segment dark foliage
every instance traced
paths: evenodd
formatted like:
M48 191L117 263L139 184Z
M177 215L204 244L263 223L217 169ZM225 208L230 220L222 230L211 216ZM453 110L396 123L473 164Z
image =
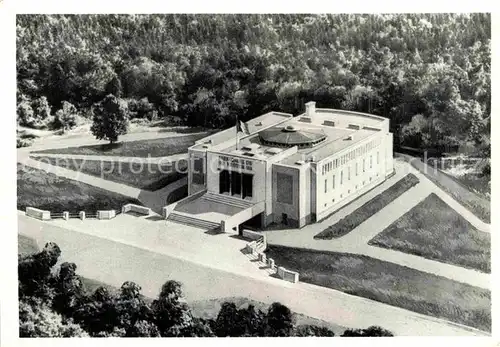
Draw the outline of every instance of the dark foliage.
M378 326L371 326L365 329L349 329L345 331L342 335L344 337L390 337L394 336L391 332Z
M64 100L74 105L83 116L92 106L109 94L128 100L134 117L163 118L169 122L218 128L233 125L237 113L243 121L272 110L294 113L302 112L304 101L315 100L319 107L330 107L369 112L390 118L396 144L426 148L452 148L466 140L476 146L488 147L491 89L490 58L491 18L489 14L377 14L361 15L347 14L325 15L284 14L220 15L182 14L158 15L17 15L18 119L20 123L35 127L44 126L52 113L62 108Z

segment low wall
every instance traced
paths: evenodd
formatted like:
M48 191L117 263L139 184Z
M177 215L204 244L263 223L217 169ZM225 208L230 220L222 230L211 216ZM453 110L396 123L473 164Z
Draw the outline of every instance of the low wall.
M50 211L42 210L36 208L30 207L26 207L26 209L25 213L27 216L42 220L51 220Z
M254 253L255 251L256 246L256 242L254 241L252 241L248 243L247 244L245 248L248 253Z
M151 213L151 209L143 206L132 204L127 204L122 207L122 213L133 212L135 212L141 214L148 215Z
M101 220L105 220L114 218L116 215L116 211L114 210L103 210L101 211L97 211L97 219Z
M186 197L178 201L163 207L162 210L162 218L167 219L170 214L171 213L172 213L177 206L181 206L198 198L206 193L206 189L201 191L200 191Z
M278 267L277 269L277 273L280 278L286 281L292 282L293 283L297 283L299 279L299 273L285 269L284 267Z
M245 238L252 240L258 240L262 238L264 239L264 243L266 243L267 242L266 235L262 233L257 232L246 229L243 229L242 232L242 236Z

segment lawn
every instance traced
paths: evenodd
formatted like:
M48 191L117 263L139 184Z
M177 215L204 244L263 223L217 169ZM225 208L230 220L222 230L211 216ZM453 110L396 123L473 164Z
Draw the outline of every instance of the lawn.
M187 161L183 160L175 162L166 162L163 164L144 164L136 162L128 162L89 160L66 158L40 157L34 157L34 159L53 165L62 167L94 176L146 190L154 191L162 188L175 181L187 175Z
M439 170L434 169L434 167L425 164L420 160L406 157L407 160L410 160L412 166L419 170L421 172L426 175L426 177L450 195L461 204L468 209L484 222L486 223L490 223L491 215L491 205L490 201L471 191L449 176Z
M198 134L190 134L183 136L170 137L164 138L115 143L111 145L109 144L74 147L55 149L50 149L34 152L35 153L70 154L81 155L116 156L135 157L163 157L182 153L186 153L188 148L195 143L195 141L208 136L210 132Z
M98 210L114 209L120 210L123 205L128 203L141 204L138 200L131 198L89 185L62 177L37 169L18 164L17 169L17 209L24 211L27 206L58 212L66 211L75 212L82 211L92 212Z
M299 272L301 281L335 289L350 294L367 298L427 315L433 316L480 329L484 331L491 331L491 296L490 291L444 278L392 263L360 255L343 253L323 252L269 245L267 252L268 257L273 258L277 264L291 270Z
M393 185L366 203L350 214L322 231L318 234L314 236L314 239L319 239L330 240L335 238L339 238L347 234L357 227L383 208L396 199L412 187L419 183L419 179L414 174L408 174Z
M443 262L470 268L489 273L491 269L491 253L490 234L479 231L460 215L451 208L436 195L432 193L425 199L375 237L368 244L404 252Z

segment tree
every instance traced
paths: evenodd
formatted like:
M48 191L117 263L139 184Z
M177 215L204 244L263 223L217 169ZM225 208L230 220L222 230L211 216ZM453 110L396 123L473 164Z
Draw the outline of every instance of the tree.
M95 290L93 294L86 297L82 303L74 313L74 319L92 336L97 336L100 334L112 334L113 332L117 333L118 332L114 329L118 327L119 323L118 311L115 304L116 302L116 296L111 293L104 287L100 287Z
M120 80L118 76L116 74L108 83L105 88L105 91L108 96L110 94L114 95L119 98L122 97L122 85Z
M51 111L51 107L48 102L46 96L42 96L34 100L33 100L31 105L33 110L33 115L34 121L32 127L43 127L50 121Z
M51 284L53 277L51 273L52 268L56 264L61 252L56 243L47 243L41 252L32 255L24 256L19 256L18 262L19 298L25 298L28 300L32 297L39 298L44 301L49 302L53 299L54 291Z
M28 303L22 300L19 303L19 337L87 337L88 335L79 325L74 323L70 320L64 321L61 315L51 310L49 306L38 301Z
M280 303L276 302L269 307L267 314L265 318L265 336L279 336L277 337L291 336L293 329L293 325L294 325L292 313L289 308Z
M193 318L190 309L182 295L182 287L181 283L173 280L169 280L162 287L158 299L154 300L152 304L152 310L155 317L155 322L159 329L162 336L179 336L177 337L188 335L189 331L193 323Z
M391 332L378 326L371 326L365 329L348 329L340 336L345 337L390 337L394 336Z
M242 336L245 331L239 319L239 314L238 310L236 306L233 302L223 302L216 319L214 323L214 331L217 336L222 337L227 337L225 336L233 337Z
M64 262L60 266L58 274L54 279L55 295L53 299L53 307L55 311L60 313L66 317L73 317L75 311L81 303L82 299L85 295L81 278L76 273L76 265L73 263Z
M127 133L128 127L128 112L126 107L123 102L122 102L113 95L109 94L93 108L93 123L90 130L95 137L99 140L105 139L110 141L110 145L117 141L119 136Z
M17 107L17 120L18 124L23 125L23 126L34 127L36 123L35 121L33 108L31 107L31 103L27 97L23 95L18 102Z
M294 336L305 337L331 337L335 336L334 332L329 329L325 327L313 325L300 325L295 328L295 331Z
M52 126L56 129L62 129L63 133L68 130L76 126L76 115L77 111L75 106L70 103L66 101L63 101L62 108L58 110L55 114L54 120Z

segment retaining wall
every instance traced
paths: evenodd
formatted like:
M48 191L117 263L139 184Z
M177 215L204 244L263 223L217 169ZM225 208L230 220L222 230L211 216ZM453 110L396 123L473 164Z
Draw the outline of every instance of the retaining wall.
M277 273L280 278L286 281L292 282L293 283L297 283L299 279L299 273L285 269L284 267L278 267L277 269Z
M114 218L116 215L116 211L114 210L100 210L102 211L97 211L97 219L101 220L105 220Z
M122 213L133 212L139 213L140 214L147 215L151 214L151 209L147 207L142 206L133 204L127 204L122 207Z
M267 243L266 235L262 233L257 232L245 229L243 229L242 232L242 236L245 238L252 240L258 240L262 238L264 239L264 243Z
M42 210L36 208L30 207L26 207L26 209L25 213L27 216L42 220L51 220L50 211Z

